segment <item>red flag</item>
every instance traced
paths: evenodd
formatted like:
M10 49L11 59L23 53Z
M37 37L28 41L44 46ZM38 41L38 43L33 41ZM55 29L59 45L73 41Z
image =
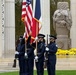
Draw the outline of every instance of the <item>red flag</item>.
M35 7L34 5L35 9L33 21L32 30L32 37L34 38L38 35L40 28L41 30L41 25L40 21L41 17L41 11L40 0L33 0L35 1L35 5L34 3Z

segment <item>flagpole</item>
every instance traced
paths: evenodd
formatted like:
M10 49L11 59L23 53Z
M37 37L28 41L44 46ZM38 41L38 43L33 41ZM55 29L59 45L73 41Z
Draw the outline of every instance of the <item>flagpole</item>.
M36 22L36 38L38 35L38 22ZM37 51L38 39L36 41L36 57L37 55Z
M25 40L25 58L27 59L28 58L27 53L27 46L26 37Z
M35 11L34 16L35 26L36 24L35 28L36 26L35 30L36 28L36 38L38 36L39 30L39 22L41 15L41 9L40 4L40 0L34 0L34 13ZM36 57L37 55L37 50L38 46L37 48L38 43L38 39L36 39Z

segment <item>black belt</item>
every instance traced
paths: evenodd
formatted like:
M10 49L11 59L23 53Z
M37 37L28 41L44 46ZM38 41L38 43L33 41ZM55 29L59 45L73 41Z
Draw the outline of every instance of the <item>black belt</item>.
M55 55L55 53L47 53L50 55Z
M42 53L37 53L39 55Z
M29 48L26 49L27 51L31 49Z

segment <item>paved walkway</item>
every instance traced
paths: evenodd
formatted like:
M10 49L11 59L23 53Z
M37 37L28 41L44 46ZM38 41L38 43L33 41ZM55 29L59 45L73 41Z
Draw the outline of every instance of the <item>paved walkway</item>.
M56 70L76 70L76 55L72 56L74 55L70 56L61 55L57 56ZM17 71L19 70L18 64L18 60L17 63L17 67L15 68L12 67L13 63L13 59L0 59L0 72L4 72Z

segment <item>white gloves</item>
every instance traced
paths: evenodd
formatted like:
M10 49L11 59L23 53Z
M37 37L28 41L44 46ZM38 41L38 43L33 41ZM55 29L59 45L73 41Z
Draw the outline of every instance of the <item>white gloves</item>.
M28 56L27 53L25 53L25 57L27 60Z
M19 54L18 50L17 52L16 50L15 54Z
M38 56L35 56L35 61L38 62Z
M18 59L19 57L19 52L17 50L15 53L15 58Z
M27 53L25 53L25 56L27 56Z
M38 59L38 56L35 56L35 59Z
M35 40L36 42L38 39L38 37L36 37Z
M45 50L48 51L49 51L49 48L47 46Z

